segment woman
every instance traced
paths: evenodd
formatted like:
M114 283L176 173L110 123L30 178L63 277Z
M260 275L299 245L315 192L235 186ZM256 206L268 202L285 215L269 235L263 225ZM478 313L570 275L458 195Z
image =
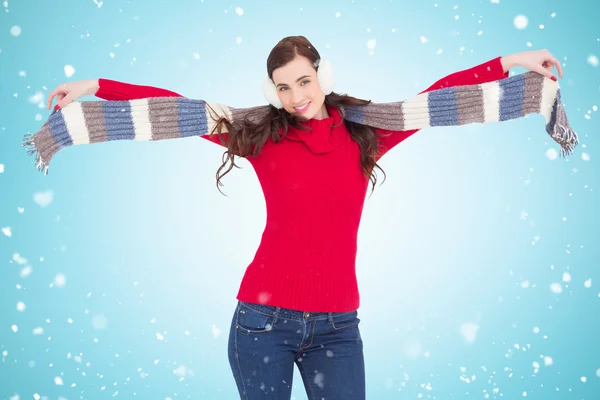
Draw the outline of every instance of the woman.
M375 185L374 167L384 154L418 130L397 131L375 128L344 120L341 106L362 105L370 102L333 92L330 65L323 63L315 47L303 36L285 37L272 50L267 61L268 78L262 89L272 106L266 116L241 119L235 125L223 117L214 125L217 132L226 129L227 133L201 136L225 147L227 156L217 174L217 188L221 178L234 167L234 156L246 157L255 169L265 195L267 219L261 243L252 262L247 268L237 296L238 302L230 327L228 356L241 399L290 398L294 363L298 366L309 399L365 399L365 371L358 315L359 295L355 272L358 229L369 179ZM548 51L540 50L498 57L475 67L446 76L429 87L426 91L464 85L473 85L507 78L510 67L521 66L557 81L550 71L555 65L562 78L561 65ZM129 100L156 97L182 97L177 93L153 87L132 85L104 79L66 83L53 90L48 97L49 110L55 96L59 99L56 107L63 107L82 96L92 94L107 100ZM229 161L229 169L219 175Z

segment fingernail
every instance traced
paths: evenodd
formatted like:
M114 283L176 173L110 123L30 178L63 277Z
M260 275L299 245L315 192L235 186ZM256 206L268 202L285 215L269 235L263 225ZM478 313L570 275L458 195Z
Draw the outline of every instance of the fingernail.
M55 112L56 111L61 108L59 106L59 105L56 105L54 108Z
M551 79L556 82L557 80L558 79L554 76L552 76Z

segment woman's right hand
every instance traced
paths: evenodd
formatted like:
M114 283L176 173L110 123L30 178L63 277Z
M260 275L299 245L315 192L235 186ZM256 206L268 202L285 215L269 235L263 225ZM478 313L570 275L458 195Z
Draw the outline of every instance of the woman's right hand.
M54 109L63 108L70 103L81 97L88 95L94 95L97 91L99 87L98 79L94 80L84 80L73 82L69 82L61 84L49 93L47 103L48 111L52 107L53 97L57 96L57 104Z

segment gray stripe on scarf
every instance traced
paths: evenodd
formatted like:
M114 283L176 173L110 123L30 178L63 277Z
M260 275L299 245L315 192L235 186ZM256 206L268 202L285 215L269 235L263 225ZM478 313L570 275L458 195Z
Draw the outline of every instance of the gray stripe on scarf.
M107 141L107 133L104 116L103 104L95 102L81 102L82 109L85 123L90 135L89 139L91 143L98 143Z
M404 130L404 114L402 110L402 102L394 102L390 103L371 103L365 106L347 106L347 108L357 107L361 107L363 112L363 121L354 121L354 122L361 123L369 126L376 127L388 130Z
M58 151L59 147L56 142L50 128L49 124L44 124L40 130L34 136L26 134L24 146L30 146L27 153L30 155L37 153L37 161L39 170L46 168L46 173L49 162Z
M152 140L173 139L180 137L179 120L179 99L175 97L168 97L166 98L148 98L148 102L149 118L151 125Z
M482 88L479 86L475 87L469 86L459 86L454 88L455 92L456 102L458 110L458 124L461 125L471 123L483 123L485 120L485 111L481 106L484 101ZM476 107L468 107L471 105Z
M536 112L539 112L541 107L543 84L544 76L540 74L525 74L524 81L524 91L523 108L524 114Z

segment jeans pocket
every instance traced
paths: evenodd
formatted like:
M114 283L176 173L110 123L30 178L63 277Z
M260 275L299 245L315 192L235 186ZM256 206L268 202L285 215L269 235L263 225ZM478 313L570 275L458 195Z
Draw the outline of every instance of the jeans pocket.
M242 303L240 303L240 307L238 308L236 326L241 333L248 335L263 334L269 332L273 329L275 321L275 316L265 314L246 306Z
M331 316L332 319L331 322L333 329L338 330L357 325L360 323L360 319L358 318L358 314L357 310L349 312L344 312L332 313Z

